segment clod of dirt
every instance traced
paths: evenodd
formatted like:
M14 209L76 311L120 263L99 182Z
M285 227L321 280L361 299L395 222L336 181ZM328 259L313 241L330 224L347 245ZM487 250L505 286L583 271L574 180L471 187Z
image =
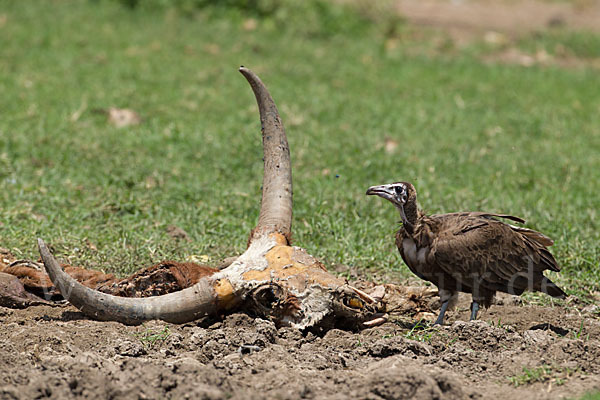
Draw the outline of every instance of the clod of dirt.
M172 238L177 240L181 240L190 241L189 235L182 229L178 227L173 225L169 225L167 228L167 234Z
M106 110L108 117L108 122L118 128L126 127L133 125L139 125L141 122L141 118L138 113L130 109L120 109L115 107L111 107Z
M103 108L97 108L90 110L96 113L105 114L109 123L117 128L121 128L134 125L139 125L142 120L138 113L130 109L123 109L115 107L110 107L105 109ZM71 120L76 121L87 105L82 105L81 109L77 111L72 115Z
M134 357L138 357L147 354L146 350L142 344L130 341L123 341L118 343L115 349L116 354L123 356Z
M355 398L374 399L414 399L418 400L439 399L464 399L468 397L464 392L461 383L449 373L435 369L429 369L424 371L422 367L408 365L403 357L398 356L387 359L372 365L368 368L373 372L359 390Z
M407 339L402 336L396 336L391 338L384 338L375 342L367 347L368 354L374 357L379 357L383 358L398 354L402 354L412 358L416 358L419 356L431 356L433 353L431 346L417 341Z

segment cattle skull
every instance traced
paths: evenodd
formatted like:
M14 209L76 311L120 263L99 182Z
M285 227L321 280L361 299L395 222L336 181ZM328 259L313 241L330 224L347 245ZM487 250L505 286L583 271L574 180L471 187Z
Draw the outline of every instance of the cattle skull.
M290 244L292 217L292 180L289 148L283 125L274 101L260 79L249 69L241 67L240 71L250 84L258 104L262 128L264 167L262 199L258 223L250 234L247 250L225 269L202 279L193 286L175 293L145 298L128 298L109 295L83 286L64 272L43 241L38 238L38 247L48 275L65 299L93 319L118 321L128 324L135 324L154 319L175 323L181 323L241 310L251 311L259 316L273 320L277 324L302 329L312 327L358 327L382 321L382 304L368 295L348 285L344 280L330 274L319 261L304 250Z

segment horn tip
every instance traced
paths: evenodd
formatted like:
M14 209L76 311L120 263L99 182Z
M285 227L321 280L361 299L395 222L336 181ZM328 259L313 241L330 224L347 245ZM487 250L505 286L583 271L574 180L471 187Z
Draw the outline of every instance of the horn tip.
M243 65L241 66L240 66L238 71L247 78L252 76L253 74L253 73L250 69L243 66Z

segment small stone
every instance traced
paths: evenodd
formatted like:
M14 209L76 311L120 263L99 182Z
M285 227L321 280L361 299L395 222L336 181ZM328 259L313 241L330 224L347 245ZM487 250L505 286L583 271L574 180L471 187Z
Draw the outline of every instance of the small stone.
M143 345L139 343L130 341L121 341L116 347L115 345L115 350L116 354L123 356L132 357L138 357L147 354L146 350Z

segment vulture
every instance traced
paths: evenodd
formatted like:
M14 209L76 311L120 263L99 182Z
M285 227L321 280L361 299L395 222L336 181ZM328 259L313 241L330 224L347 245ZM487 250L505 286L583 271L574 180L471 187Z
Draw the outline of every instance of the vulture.
M434 215L427 215L418 208L416 191L413 185L407 181L370 187L366 194L379 196L393 203L400 212L402 225L396 234L396 244L402 258L412 272L422 279L432 282L438 287L442 310L434 324L442 324L450 301L459 292L472 293L470 320L476 319L480 305L489 308L497 291L520 295L525 291L540 291L556 298L566 298L566 293L543 274L544 270L560 271L560 267L547 248L554 243L550 238L536 231L502 222L497 217L523 223L523 219L510 215L480 212L462 212Z

